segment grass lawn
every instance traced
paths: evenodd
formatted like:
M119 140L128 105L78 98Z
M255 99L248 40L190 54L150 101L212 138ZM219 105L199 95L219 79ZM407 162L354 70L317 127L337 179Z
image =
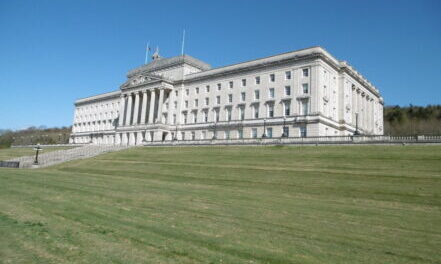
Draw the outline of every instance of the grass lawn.
M0 169L0 262L7 263L352 263L441 263L441 146L368 146L248 147L189 147L135 148L37 170Z
M32 148L9 148L1 149L0 147L0 160L6 161L6 160L18 157L24 156L35 155L35 150ZM70 147L42 147L43 151L39 153L44 153L58 150L67 149Z

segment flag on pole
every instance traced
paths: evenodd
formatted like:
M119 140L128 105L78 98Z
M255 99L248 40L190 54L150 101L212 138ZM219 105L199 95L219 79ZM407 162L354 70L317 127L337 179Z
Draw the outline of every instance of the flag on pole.
M148 59L151 48L150 50L149 42L148 41L146 48L145 65L146 64L148 64Z

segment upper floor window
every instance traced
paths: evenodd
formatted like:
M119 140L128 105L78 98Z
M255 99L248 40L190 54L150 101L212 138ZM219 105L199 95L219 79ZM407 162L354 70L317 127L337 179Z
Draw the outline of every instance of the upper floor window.
M274 98L275 96L275 92L274 88L269 88L269 95L268 95L270 99Z
M185 108L188 108L188 101L187 100L183 103L185 103Z
M204 122L208 122L208 113L209 112L205 111L203 113Z
M260 76L256 76L255 79L255 84L260 84Z
M206 92L210 92L210 85L206 85Z
M246 86L246 79L242 79L242 86Z
M259 118L259 106L258 105L254 105L253 109L254 113L254 118Z
M290 114L290 104L292 104L288 101L284 103L284 114L285 116L289 116Z
M307 69L302 69L302 76L304 77L308 77L309 75L309 69L305 68Z
M308 83L304 83L303 85L302 83L302 89L304 94L310 93L309 92L309 87Z
M291 78L291 71L286 71L285 74L285 78L286 80L290 80Z
M220 96L217 96L216 99L216 103L219 104L220 104Z
M198 94L199 94L199 87L196 87L195 89L195 93Z
M229 87L230 89L233 88L233 81L230 81L229 83Z
M227 121L231 121L231 108L226 108L226 113Z
M220 92L221 88L221 83L218 83L217 86L217 88Z
M290 96L291 94L291 87L289 86L285 86L285 94L286 96Z
M241 94L241 101L244 102L246 98L246 94L247 93L243 92Z
M260 98L260 91L259 90L255 90L254 93L254 98L255 100L259 100Z
M275 74L270 74L269 78L270 80L270 82L274 82L275 80Z
M268 107L268 117L270 118L274 117L274 106L273 104L269 104Z
M232 103L233 99L233 95L231 94L229 94L228 97L228 102L231 103Z
M194 107L198 107L198 99L195 99L194 102Z
M189 95L189 89L186 89L186 95Z
M205 99L205 105L208 106L209 104L209 99L207 96Z

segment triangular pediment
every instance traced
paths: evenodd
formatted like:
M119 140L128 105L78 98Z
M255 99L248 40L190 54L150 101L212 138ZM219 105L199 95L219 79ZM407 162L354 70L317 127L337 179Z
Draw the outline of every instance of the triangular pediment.
M172 80L171 80L160 75L152 74L153 73L150 73L146 74L142 74L129 78L122 86L121 84L121 88L125 88L134 87L142 85L147 85L152 83L163 82L172 83Z

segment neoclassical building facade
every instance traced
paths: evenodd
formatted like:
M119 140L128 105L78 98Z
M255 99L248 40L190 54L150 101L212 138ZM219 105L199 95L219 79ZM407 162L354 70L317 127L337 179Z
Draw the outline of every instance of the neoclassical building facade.
M159 141L288 137L342 136L355 134L374 135L383 135L383 100L377 88L346 62L338 60L321 47L313 47L218 68L211 68L209 64L187 55L162 59L156 51L151 62L128 72L126 82L116 91L76 100L71 143L118 144L136 145Z

